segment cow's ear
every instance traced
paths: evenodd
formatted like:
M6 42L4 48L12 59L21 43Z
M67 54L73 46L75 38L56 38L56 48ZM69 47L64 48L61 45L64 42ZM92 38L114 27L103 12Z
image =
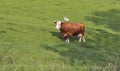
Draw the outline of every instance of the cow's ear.
M58 22L55 20L54 23L55 24Z

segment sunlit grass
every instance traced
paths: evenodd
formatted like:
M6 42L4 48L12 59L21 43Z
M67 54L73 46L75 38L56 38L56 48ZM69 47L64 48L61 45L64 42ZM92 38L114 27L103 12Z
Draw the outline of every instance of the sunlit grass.
M120 24L119 26L120 18L120 1L118 0L99 0L101 1L93 0L70 0L72 1L66 0L50 0L52 1L46 0L43 1L39 0L1 0L0 3L0 71L54 71L119 71L120 69L120 37ZM79 22L84 22L86 27L86 41L84 44L83 42L79 43L77 38L75 37L71 37L70 40L70 44L64 42L59 32L55 29L54 20L62 20L63 22L63 16L67 16L70 20L70 21Z

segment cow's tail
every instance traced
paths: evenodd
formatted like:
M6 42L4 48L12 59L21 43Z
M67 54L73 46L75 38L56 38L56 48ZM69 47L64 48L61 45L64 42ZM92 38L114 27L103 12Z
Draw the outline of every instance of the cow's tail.
M86 34L85 25L83 28L83 34L85 35L83 35L86 39Z

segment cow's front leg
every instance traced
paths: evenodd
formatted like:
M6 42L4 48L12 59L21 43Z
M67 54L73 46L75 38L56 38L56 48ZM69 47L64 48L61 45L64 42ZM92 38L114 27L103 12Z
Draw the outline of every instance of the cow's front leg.
M64 40L66 41L65 42L69 43L69 38L68 38Z
M69 43L69 35L68 34L64 34L63 39L64 37L65 42Z
M65 36L65 38L64 36L65 42L69 43L69 36Z
M61 32L62 35L65 41L65 42L69 43L69 34L64 32Z

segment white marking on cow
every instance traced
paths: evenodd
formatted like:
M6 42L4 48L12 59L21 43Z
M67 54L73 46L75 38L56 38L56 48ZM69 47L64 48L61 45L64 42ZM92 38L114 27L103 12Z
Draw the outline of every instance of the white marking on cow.
M65 33L63 37L66 37L68 35L66 34Z
M56 24L56 29L59 30L60 30L61 26L62 21L61 23L61 21L57 21Z
M79 34L78 37L82 37L82 34Z

